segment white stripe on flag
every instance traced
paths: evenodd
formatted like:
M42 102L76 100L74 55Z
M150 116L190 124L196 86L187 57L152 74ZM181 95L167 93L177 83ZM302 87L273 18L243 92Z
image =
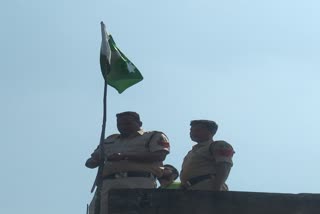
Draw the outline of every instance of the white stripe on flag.
M109 36L107 32L106 33L106 28L103 22L101 20L101 29L102 37L101 50L101 54L102 54L106 56L109 63L110 65L111 61L111 51L110 46L108 40L109 40Z

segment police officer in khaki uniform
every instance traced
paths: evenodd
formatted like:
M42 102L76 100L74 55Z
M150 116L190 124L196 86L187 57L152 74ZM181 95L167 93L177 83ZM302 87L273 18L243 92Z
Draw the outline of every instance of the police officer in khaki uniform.
M117 127L120 133L112 135L106 138L103 144L103 158L101 155L100 146L92 153L90 158L87 160L85 165L89 168L94 168L98 166L100 161L104 160L104 166L102 174L103 181L102 185L100 207L100 214L107 214L108 208L108 190L115 188L156 188L156 177L161 177L163 172L162 163L165 159L170 147L168 139L164 133L156 131L146 132L141 129L142 123L139 116L136 112L124 112L117 114ZM94 214L94 199L89 206L89 213Z
M234 151L231 145L224 141L215 141L212 139L218 129L218 125L214 121L206 120L194 120L189 124L191 125L190 134L191 140L197 143L197 144L193 146L192 150L188 152L183 161L182 168L180 175L180 179L184 188L192 190L202 190L225 191L227 190L227 186L225 183L228 177L231 168L233 164L232 159Z

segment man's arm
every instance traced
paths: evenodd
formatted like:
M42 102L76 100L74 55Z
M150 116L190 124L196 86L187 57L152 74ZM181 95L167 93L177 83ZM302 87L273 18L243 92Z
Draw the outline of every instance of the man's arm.
M108 156L107 160L110 161L118 161L122 160L137 161L149 162L164 161L166 156L169 152L164 150L159 150L161 151L149 152L130 153L115 153L109 156Z
M216 141L210 145L210 151L212 155L213 153L213 158L215 159L215 163L216 175L214 180L213 189L219 191L221 191L224 184L228 177L230 171L233 164L232 159L234 153L235 153L231 145L224 141Z
M92 169L98 167L100 163L100 161L102 161L100 157L99 150L98 151L99 146L91 155L92 156L88 159L87 160L85 164L85 166Z
M217 163L216 170L216 175L214 179L213 188L213 190L220 191L221 189L221 188L227 179L231 168L233 166L229 163L225 162L219 162L221 163Z

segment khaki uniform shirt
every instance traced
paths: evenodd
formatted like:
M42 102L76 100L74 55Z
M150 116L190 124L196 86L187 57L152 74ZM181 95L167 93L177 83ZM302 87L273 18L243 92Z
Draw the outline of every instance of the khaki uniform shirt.
M182 168L180 175L180 179L183 184L190 179L199 176L203 175L212 174L212 175L216 174L216 164L222 162L233 164L232 158L234 151L231 145L224 141L213 141L211 140L206 142L200 143L194 146L193 146L192 150L188 152L183 161Z
M121 138L120 134L112 135L106 138L103 144L104 158L106 160L109 155L116 153L120 153L133 152L131 153L148 152L165 151L169 152L170 147L168 139L163 133L154 131L148 132L144 132L143 130L139 130L136 135L130 138ZM150 172L159 177L162 175L162 161L153 162L149 162L126 160L121 160L119 161L105 161L105 163L103 171L103 176L121 172L135 171L144 172ZM92 156L96 155L100 155L100 151L99 147L93 152Z

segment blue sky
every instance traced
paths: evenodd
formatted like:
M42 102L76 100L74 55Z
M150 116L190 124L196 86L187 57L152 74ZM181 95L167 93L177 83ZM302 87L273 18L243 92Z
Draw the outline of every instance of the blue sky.
M103 1L69 1L11 0L0 2L1 39L0 44L0 92L1 102L0 121L2 153L0 160L2 170L0 187L1 213L84 213L86 204L91 200L90 190L96 171L85 168L84 163L98 143L101 129L103 81L99 65L99 51L101 39L100 20L104 22L120 48L140 70L144 77L143 81L119 95L114 89L109 88L107 135L116 132L115 113L130 110L139 112L146 130L162 130L169 136L172 150L166 161L180 168L184 156L192 145L189 136L189 121L195 119L213 119L220 125L215 139L224 139L235 147L234 165L228 181L231 190L240 191L296 193L319 193L319 140L320 104L318 95L320 74L320 31L318 25L320 17L320 2L311 0L297 1L282 0L258 1L250 0L240 1L184 0L152 2L146 0L132 1L115 0Z

